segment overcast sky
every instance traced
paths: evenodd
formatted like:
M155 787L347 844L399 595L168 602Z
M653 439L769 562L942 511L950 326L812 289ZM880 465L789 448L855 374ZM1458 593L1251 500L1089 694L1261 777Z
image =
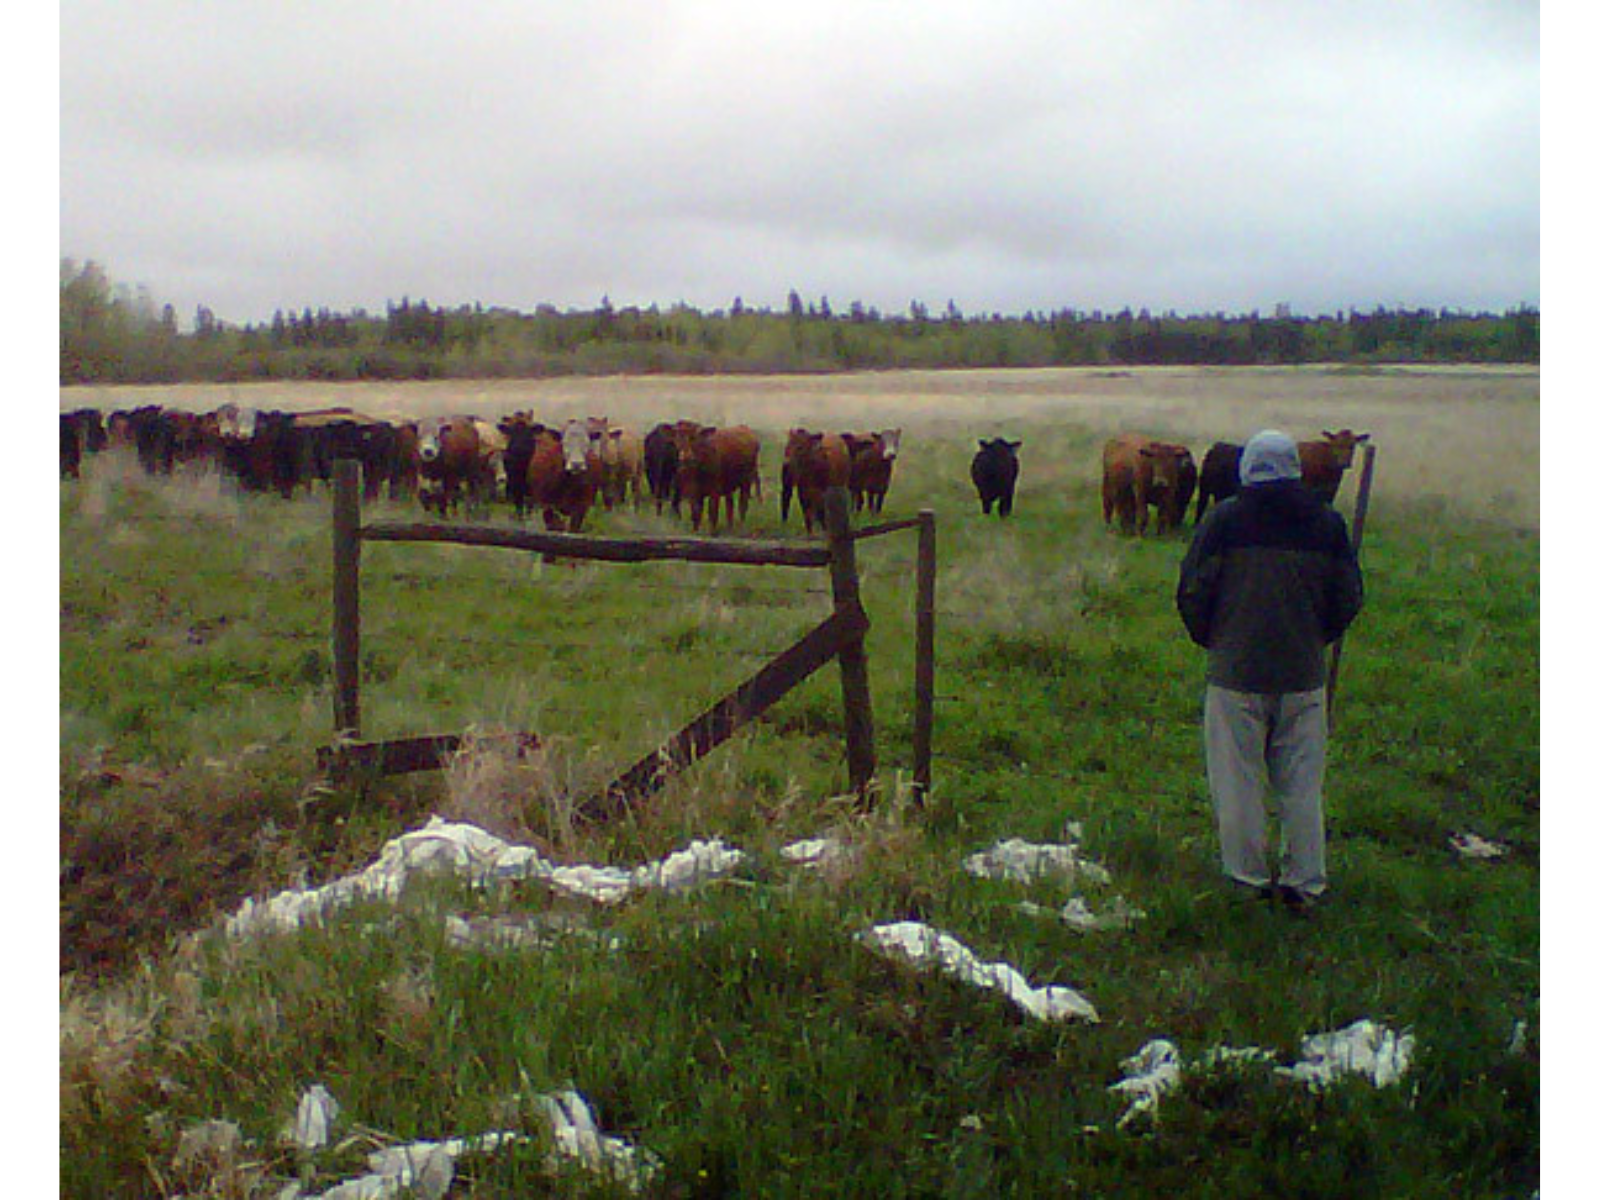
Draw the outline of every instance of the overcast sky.
M590 308L599 303L784 306L790 289L840 309L856 300L895 314L917 299L938 313L952 299L967 313L1080 308L1242 312L1287 303L1299 313L1404 305L1498 309L1540 301L1539 6L1530 0L1165 2L808 0L518 0L514 2L63 0L59 10L59 254L99 262L117 283L144 285L187 324L201 303L229 322L269 320L274 310L382 308L390 300Z

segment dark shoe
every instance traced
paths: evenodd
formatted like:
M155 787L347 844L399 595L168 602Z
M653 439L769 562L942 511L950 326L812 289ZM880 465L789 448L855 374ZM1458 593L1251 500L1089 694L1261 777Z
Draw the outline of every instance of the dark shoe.
M1277 890L1277 898L1291 914L1301 917L1312 917L1317 902L1315 897L1296 888L1280 884Z
M1274 898L1274 891L1271 885L1258 885L1235 879L1230 879L1228 893L1232 900L1243 903L1250 902L1269 901Z

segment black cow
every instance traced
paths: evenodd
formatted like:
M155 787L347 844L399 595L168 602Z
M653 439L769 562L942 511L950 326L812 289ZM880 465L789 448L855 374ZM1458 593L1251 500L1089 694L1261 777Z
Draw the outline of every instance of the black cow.
M506 447L502 455L502 465L504 470L506 496L519 520L524 517L529 506L528 470L536 449L539 433L547 428L541 423L532 421L521 415L515 415L499 422L497 428L506 437Z
M127 431L134 445L139 463L149 474L171 474L177 451L176 432L166 419L160 406L150 405L137 408L124 414Z
M977 490L984 514L988 514L997 503L1000 517L1008 516L1012 509L1015 485L1019 470L1016 452L1022 442L998 438L980 441L980 447L973 459L970 470L972 480Z
M60 417L60 472L63 478L79 478L83 447L78 421L73 414L63 413Z
M284 499L292 498L297 488L310 482L310 458L304 430L297 426L293 414L274 410L258 413L253 434L249 440L227 448L224 461L227 468L238 477L243 488L248 491L259 492L275 491Z
M61 436L61 475L78 479L82 457L85 453L97 453L107 446L107 434L99 411L90 407L60 414Z
M1209 501L1220 502L1236 494L1239 488L1239 463L1243 446L1229 442L1216 442L1208 450L1203 459L1199 475L1197 504L1195 519L1197 524L1203 518Z
M678 452L670 424L661 423L656 425L644 438L644 469L649 490L655 502L657 514L661 514L664 504L670 502L675 516L679 513L680 507L676 477L678 461Z

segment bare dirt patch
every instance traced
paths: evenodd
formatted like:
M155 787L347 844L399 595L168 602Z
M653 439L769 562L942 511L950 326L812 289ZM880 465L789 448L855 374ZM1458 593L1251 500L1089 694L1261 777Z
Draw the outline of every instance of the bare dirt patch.
M795 425L843 429L903 426L910 436L987 436L1042 426L1073 426L1097 435L1136 430L1188 442L1198 455L1214 440L1242 441L1258 428L1275 426L1302 438L1345 427L1371 433L1379 452L1374 491L1377 499L1436 500L1467 513L1529 530L1539 523L1539 368L1535 366L1393 367L1310 366L1289 368L1082 368L866 373L808 376L627 376L415 383L194 385L160 388L77 387L60 389L61 408L94 406L106 411L152 402L203 412L229 401L245 406L301 411L341 404L383 419L469 412L487 418L526 408L548 418L598 414L637 428L682 417L717 423L742 423L774 433ZM1093 457L1075 468L1085 478L1098 477Z

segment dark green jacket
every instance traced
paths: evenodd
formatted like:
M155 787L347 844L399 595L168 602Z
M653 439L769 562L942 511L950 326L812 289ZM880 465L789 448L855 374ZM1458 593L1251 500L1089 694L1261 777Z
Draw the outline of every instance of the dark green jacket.
M1176 605L1192 641L1208 650L1207 682L1229 689L1259 694L1310 691L1326 682L1325 646L1338 639L1358 614L1363 602L1363 578L1341 514L1309 493L1298 480L1245 488L1213 509L1198 526L1180 571Z

